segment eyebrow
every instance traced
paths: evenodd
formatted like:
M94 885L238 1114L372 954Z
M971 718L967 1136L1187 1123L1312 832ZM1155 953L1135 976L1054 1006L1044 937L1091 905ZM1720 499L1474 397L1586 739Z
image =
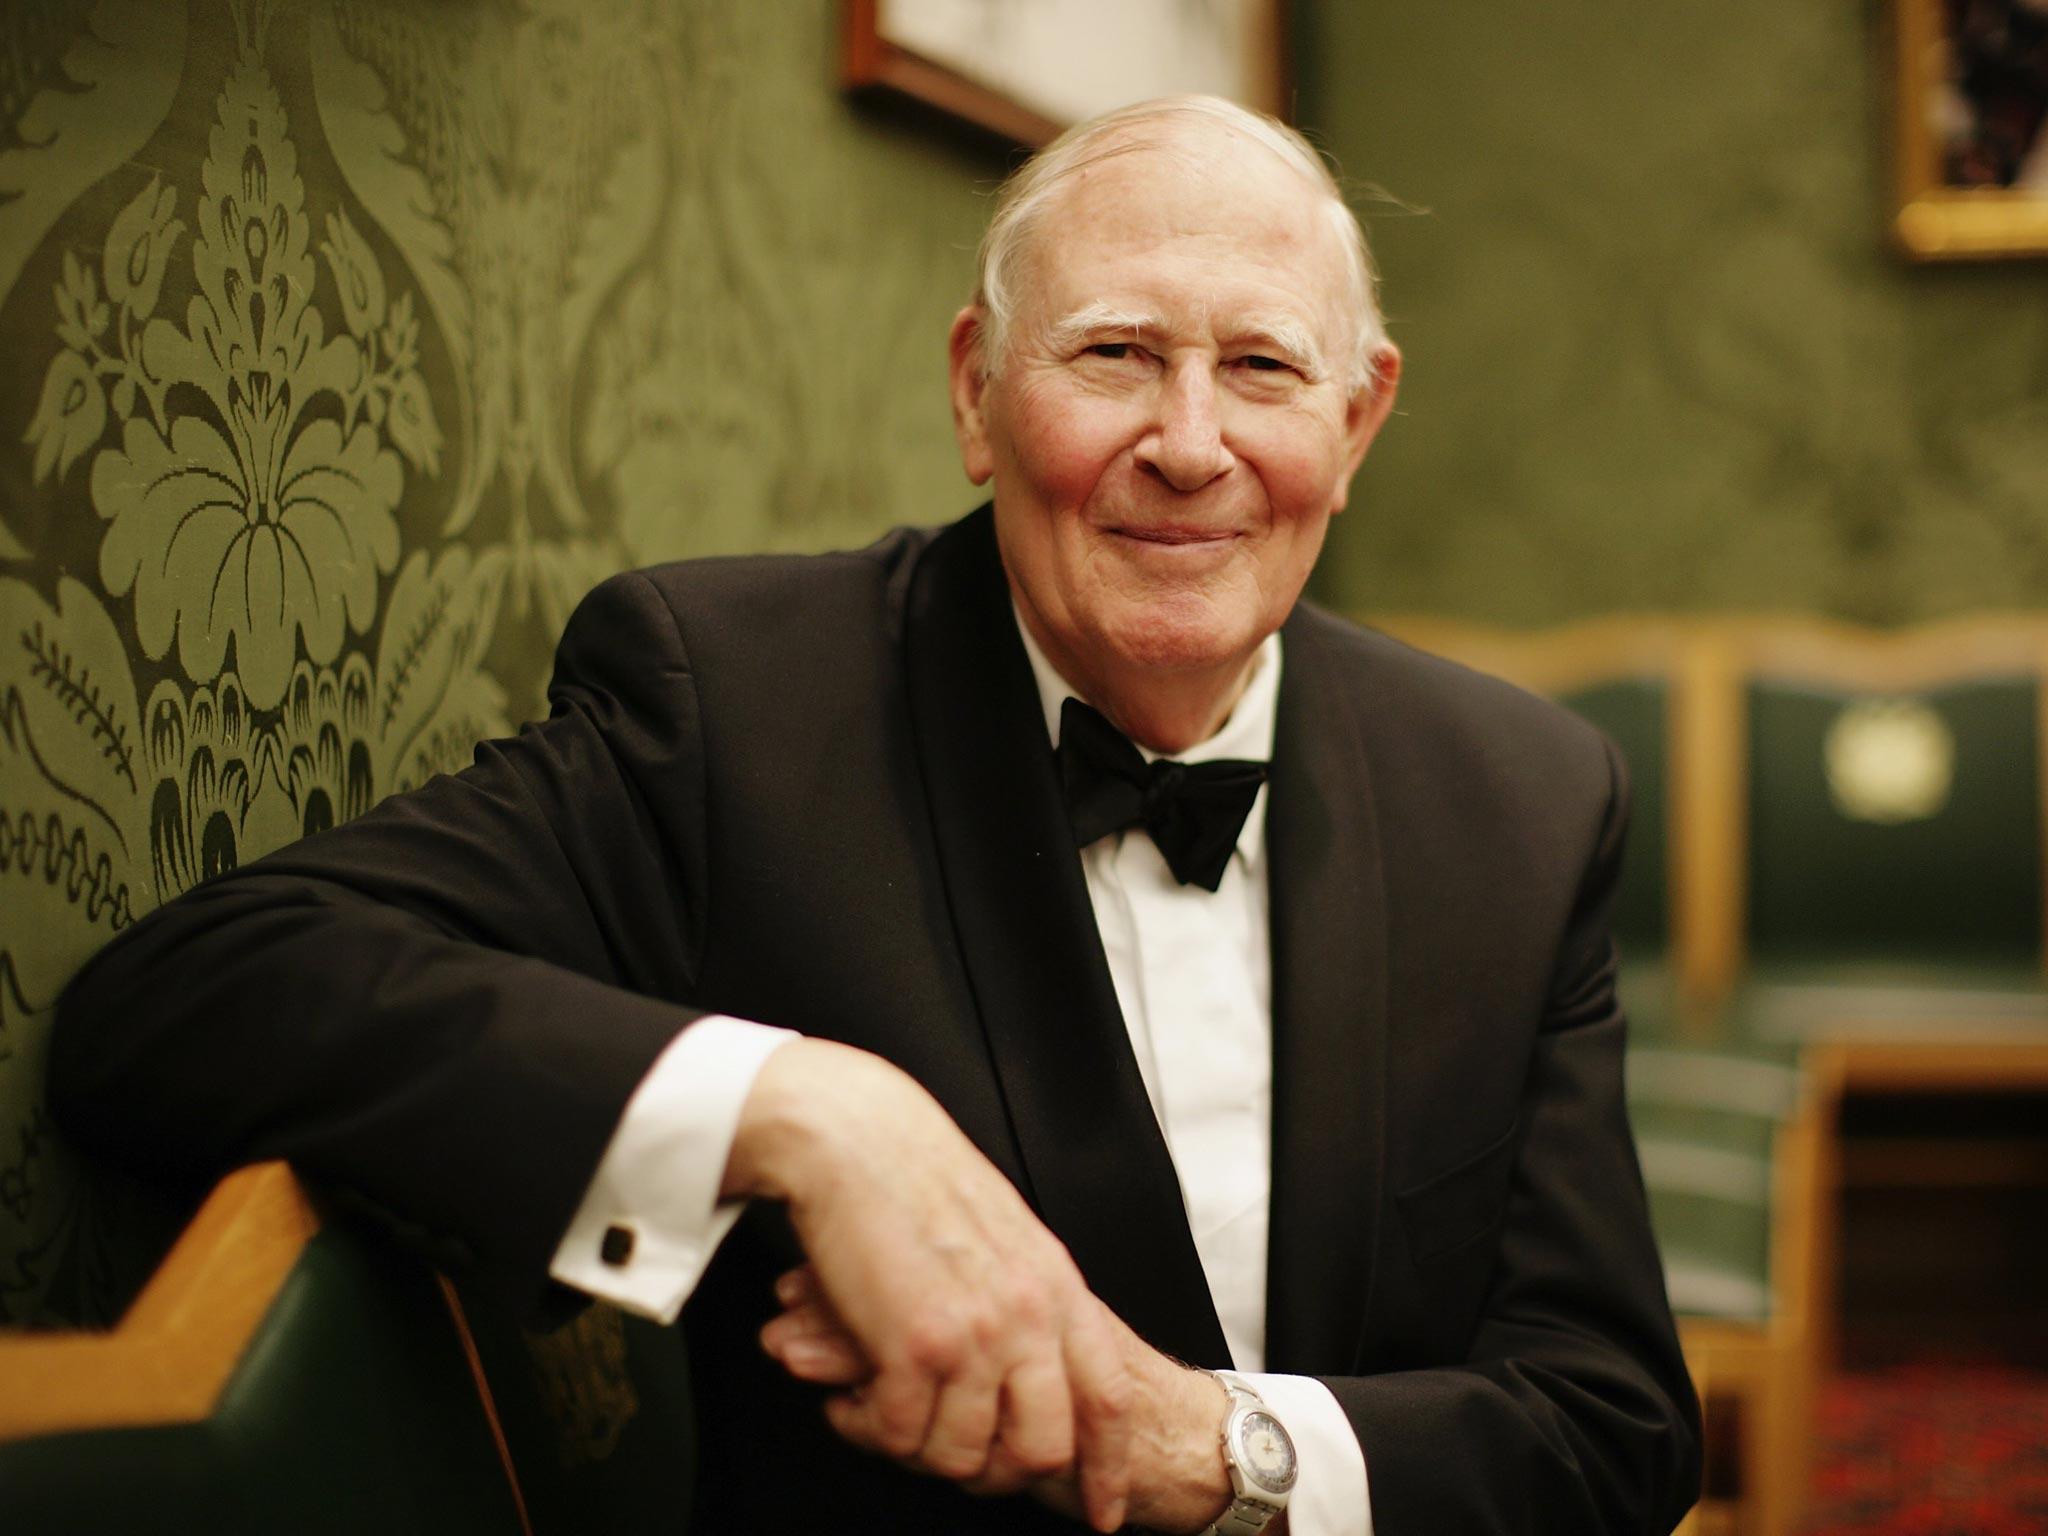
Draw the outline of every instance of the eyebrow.
M1323 354L1308 327L1291 315L1274 313L1249 316L1227 333L1227 346L1232 349L1243 347L1277 352L1313 381L1326 376ZM1141 341L1147 332L1158 333L1167 329L1158 316L1096 302L1051 322L1046 329L1047 340L1056 351L1065 352L1108 337L1128 336Z
M1265 348L1278 352L1312 380L1321 380L1326 374L1323 352L1308 327L1290 314L1251 315L1228 335L1229 344L1233 347Z
M1057 351L1065 351L1106 335L1128 335L1141 338L1145 332L1162 330L1163 326L1156 316L1134 311L1122 310L1105 303L1097 302L1051 322L1046 331L1048 340Z

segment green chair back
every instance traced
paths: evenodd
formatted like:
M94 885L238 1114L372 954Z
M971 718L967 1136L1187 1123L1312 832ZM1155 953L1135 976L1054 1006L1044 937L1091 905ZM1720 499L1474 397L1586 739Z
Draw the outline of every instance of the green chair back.
M1756 964L1879 960L1911 965L2030 968L2039 962L2042 928L2042 845L2038 684L2031 676L1978 679L1897 696L1769 679L1753 679L1748 691L1748 947Z

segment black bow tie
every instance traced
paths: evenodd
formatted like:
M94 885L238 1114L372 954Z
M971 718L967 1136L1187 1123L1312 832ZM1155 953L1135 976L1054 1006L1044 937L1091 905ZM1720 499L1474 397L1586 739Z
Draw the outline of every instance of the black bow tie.
M1058 757L1065 798L1077 846L1084 847L1102 837L1142 824L1179 882L1217 891L1245 820L1267 775L1267 764L1242 760L1216 760L1193 764L1161 759L1148 764L1135 745L1094 709L1071 696L1063 703Z

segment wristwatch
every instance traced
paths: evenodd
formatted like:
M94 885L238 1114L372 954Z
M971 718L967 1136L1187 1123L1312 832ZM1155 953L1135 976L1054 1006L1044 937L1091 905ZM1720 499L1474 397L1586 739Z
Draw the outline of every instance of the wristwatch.
M1230 1372L1213 1373L1228 1395L1228 1406L1221 1432L1222 1451L1235 1493L1230 1508L1210 1527L1209 1536L1255 1536L1285 1509L1299 1472L1295 1448L1289 1433L1250 1385Z

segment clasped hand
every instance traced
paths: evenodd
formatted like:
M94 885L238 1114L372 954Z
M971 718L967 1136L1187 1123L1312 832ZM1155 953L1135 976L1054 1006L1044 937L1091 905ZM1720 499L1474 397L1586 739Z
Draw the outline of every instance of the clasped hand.
M763 1345L795 1377L837 1389L824 1404L832 1428L849 1442L982 1494L1028 1492L1106 1532L1134 1517L1165 1528L1199 1529L1228 1505L1229 1487L1215 1438L1225 1399L1214 1379L1181 1366L1144 1344L1090 1292L1066 1250L923 1087L891 1064L854 1048L808 1039L786 1045L768 1060L747 1102L726 1174L724 1194L783 1199L809 1262L777 1285L784 1311L763 1330Z

